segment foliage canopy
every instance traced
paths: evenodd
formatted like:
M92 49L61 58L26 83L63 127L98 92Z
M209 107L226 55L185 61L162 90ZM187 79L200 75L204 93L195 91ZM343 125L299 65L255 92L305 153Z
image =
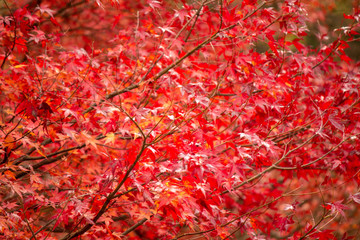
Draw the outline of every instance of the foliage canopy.
M0 23L0 78L0 239L171 239L281 239L311 239L356 238L359 221L360 145L359 98L360 78L359 63L350 59L345 52L349 44L359 42L360 8L355 4L352 12L343 14L342 27L330 31L328 26L318 23L318 18L332 6L333 1L289 0L240 1L212 0L186 1L108 1L2 0ZM316 48L305 44L309 26L319 24L315 35L319 44Z

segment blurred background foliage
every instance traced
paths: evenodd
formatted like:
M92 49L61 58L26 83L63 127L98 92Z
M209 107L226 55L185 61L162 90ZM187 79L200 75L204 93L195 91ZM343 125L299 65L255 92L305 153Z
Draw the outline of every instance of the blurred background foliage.
M307 22L308 34L302 43L315 49L319 48L323 44L328 44L334 41L339 37L339 32L335 30L345 26L349 26L353 20L345 19L344 14L349 15L353 14L354 11L360 8L360 0L320 0L322 1L314 0L302 0L302 3L305 4L308 12L309 22ZM349 57L356 61L360 61L360 31L359 34L353 41L348 42L349 46L345 51ZM255 47L256 51L261 52L267 51L269 48L266 42L259 41ZM280 4L285 0L281 0L279 1L274 1L273 6L274 9L278 9ZM287 36L287 40L292 40L296 36ZM329 38L321 38L323 34L331 37ZM347 37L341 39L344 40L348 40ZM241 0L236 2L242 2Z
M84 0L72 0L59 12L54 15L62 26L62 30L66 32L71 32L76 31L77 35L72 33L72 39L68 40L74 45L74 35L78 38L76 42L81 46L90 51L86 46L95 45L95 47L108 47L109 42L107 38L103 39L103 36L109 36L108 33L115 32L121 29L125 29L130 21L136 21L136 13L142 3L147 2L144 0L125 2L126 9L119 9L110 4L111 0L102 0L108 6L104 12L94 1ZM286 1L299 1L306 6L308 12L309 22L306 23L309 30L308 34L304 39L303 44L310 46L314 49L321 47L321 44L327 44L332 42L338 38L339 34L336 30L351 23L354 20L344 18L344 14L351 15L355 9L360 9L360 0L273 0L272 6L275 10L279 10L279 6ZM360 32L357 39L349 42L349 48L345 50L349 57L356 61L360 61ZM8 0L8 3L15 8L15 5L26 6L30 11L38 5L42 4L46 5L46 1L40 0ZM162 1L175 8L181 8L182 2L186 2L190 5L198 5L202 1L186 0L181 1L167 0ZM81 22L78 17L73 17L84 11L84 8L92 8L94 16L88 16L86 19L92 20L87 22ZM255 50L259 52L264 52L269 49L267 43L260 39L255 46ZM105 18L111 18L118 23L117 27L111 29L107 26L100 24ZM5 5L4 1L0 0L0 12L1 16L10 15ZM244 0L222 0L231 2L231 6L240 6ZM213 4L214 8L213 11L217 11L216 7L219 6L219 0L215 0ZM322 39L321 35L330 35L330 38ZM296 36L287 36L287 40L292 40ZM66 38L62 38L63 44L66 42ZM259 5L263 0L258 0ZM98 22L95 25L91 22ZM115 19L121 19L120 21Z
M358 9L360 6L360 0L325 0L323 1L307 1L314 5L314 12L309 14L313 14L315 15L310 17L315 20L317 16L319 20L309 23L308 27L310 31L308 36L305 39L305 44L317 47L320 45L320 40L315 36L322 31L332 32L333 39L328 39L328 41L333 41L337 38L337 34L334 31L344 26L351 24L352 20L346 19L344 18L344 14L349 15L353 14L354 9ZM351 59L358 61L360 60L360 43L359 39L356 41L349 42L349 48L345 51Z

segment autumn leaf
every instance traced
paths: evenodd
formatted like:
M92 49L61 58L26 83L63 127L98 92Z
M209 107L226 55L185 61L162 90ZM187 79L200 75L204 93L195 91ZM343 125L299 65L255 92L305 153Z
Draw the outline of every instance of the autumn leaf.
M0 21L0 211L0 235L8 239L189 239L316 239L357 238L358 211L360 174L359 107L360 92L359 53L358 48L359 10L350 4L337 5L332 1L263 1L247 0L239 1L185 0L163 1L158 0L136 1L100 0L93 1L9 0L2 2Z

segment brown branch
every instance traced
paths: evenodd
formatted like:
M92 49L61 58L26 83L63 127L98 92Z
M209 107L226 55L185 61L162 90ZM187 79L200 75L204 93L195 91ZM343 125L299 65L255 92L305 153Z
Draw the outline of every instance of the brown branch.
M229 30L233 28L238 25L240 24L238 23L237 23L223 29L219 29L213 34L201 43L188 52L182 57L161 71L157 74L154 78L155 81L165 74L178 65L184 60L206 45L217 38L219 33L225 31ZM263 7L266 3L267 2L263 2L263 3L259 5L259 7L249 14L242 19L243 21L249 18L250 17Z
M360 134L355 134L357 135L350 136L342 140L342 141L332 148L330 150L320 157L308 163L304 164L299 167L283 167L275 166L276 169L283 170L295 170L299 168L305 168L323 159L329 154L338 148L345 142L352 138L352 137L356 137L356 136L360 135Z
M298 239L301 240L307 238L307 236L311 234L311 232L315 230L317 226L326 219L330 217L332 215L326 215L324 214L318 222L309 230L303 235Z
M183 28L184 30L186 26L187 28L187 26L191 21L195 16L195 19L191 28L184 40L184 42L185 44L188 40L193 30L198 19L200 15L200 13L203 7L206 2L206 0L201 4L201 5L199 9L197 11L193 16L181 30L178 35L182 32Z
M57 220L55 219L53 219L48 222L37 231L35 232L34 236L31 237L30 240L34 238L35 238L36 235L42 231L42 230L47 229L47 227L55 221Z
M143 142L142 146L139 152L136 157L135 161L133 163L126 172L125 175L115 188L106 198L106 200L97 214L92 220L95 224L99 218L105 213L112 200L115 198L116 194L123 185L136 165L145 149L146 149L146 139L144 139ZM61 239L62 240L66 240L74 238L78 236L80 236L89 230L93 225L94 224L89 223L74 233L70 233Z
M76 3L74 3L71 1L68 2L66 6L57 11L54 15L55 17L60 15L67 10L71 8L73 8L82 4L86 3L86 1L84 0L81 1Z
M100 100L99 104L103 103L106 100L112 99L113 98L118 95L128 92L134 89L139 87L141 85L137 84L133 84L121 90L112 92L113 93L108 94L105 96L105 100L104 99ZM84 115L89 112L93 110L98 104L95 103L81 113Z
M47 159L43 161L32 166L33 169L36 169L42 166L53 163L59 160L64 156L68 155L68 152L78 149L80 149L86 146L86 144L82 144L71 148L58 151L54 153L52 153L46 156L30 157L27 155L21 157L15 160L16 162L13 164L18 165L25 161L32 160L36 160ZM24 171L15 176L17 177L16 178L22 177L29 173L29 172ZM98 143L96 144L100 146L109 147L118 150L126 150L124 149L115 148L102 144ZM106 137L101 134L95 138L98 140L102 139ZM61 153L66 153L58 157L52 158L49 158L59 154L63 154ZM122 138L122 139L127 140L133 138L123 137ZM44 142L46 143L49 141L45 140Z
M3 1L6 6L6 7L9 11L13 19L14 23L14 39L12 43L13 44L10 50L9 48L8 51L6 53L0 68L3 69L4 66L8 58L11 54L14 49L16 44L17 32L17 28L16 19L12 11L8 5L6 1L7 0L3 0Z
M13 164L17 165L24 161L33 160L39 160L52 157L59 154L68 152L73 150L80 149L86 146L86 144L84 144L74 147L62 150L49 154L45 156L31 157L27 155L26 155L22 157L17 161Z
M59 160L68 155L68 153L65 153L63 154L53 158L46 159L36 164L32 165L32 167L34 170L39 168L45 165L47 165L55 162ZM19 173L14 177L17 179L18 179L28 174L30 170L29 168L29 171L23 171Z
M261 177L268 172L273 171L271 170L276 169L277 165L286 159L288 155L299 149L309 143L314 137L318 135L316 132L314 135L313 135L304 142L298 146L291 150L286 153L284 152L283 156L277 161L274 163L272 165L261 172L248 179L244 181L240 184L232 188L235 190L239 188L248 183L250 183L255 180ZM230 192L229 190L226 190L222 192L221 195L226 194Z
M121 236L125 236L136 229L138 227L145 223L148 219L146 218L144 218L137 223L132 226L124 232L121 234Z
M220 225L220 227L224 227L244 217L245 216L247 216L254 212L275 202L282 198L287 196L297 190L293 190L280 196L274 199L259 206L243 214L224 224ZM211 229L199 232L190 233L186 233L176 237L171 240L177 240L184 237L188 236L192 236L207 233L216 230L216 228L213 228Z

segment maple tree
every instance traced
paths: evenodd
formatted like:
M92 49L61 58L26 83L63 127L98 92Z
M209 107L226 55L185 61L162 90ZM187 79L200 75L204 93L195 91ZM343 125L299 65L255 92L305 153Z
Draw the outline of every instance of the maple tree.
M345 52L349 45L359 41L360 11L358 4L353 4L352 12L343 13L342 27L332 30L317 19L317 14L332 6L335 1L288 0L254 1L201 0L197 1L106 1L2 0L0 23L1 40L0 59L1 68L0 97L0 239L222 239L354 239L358 237L360 193L359 91L360 85L359 63L349 58ZM310 24L318 24L317 46L305 44Z

